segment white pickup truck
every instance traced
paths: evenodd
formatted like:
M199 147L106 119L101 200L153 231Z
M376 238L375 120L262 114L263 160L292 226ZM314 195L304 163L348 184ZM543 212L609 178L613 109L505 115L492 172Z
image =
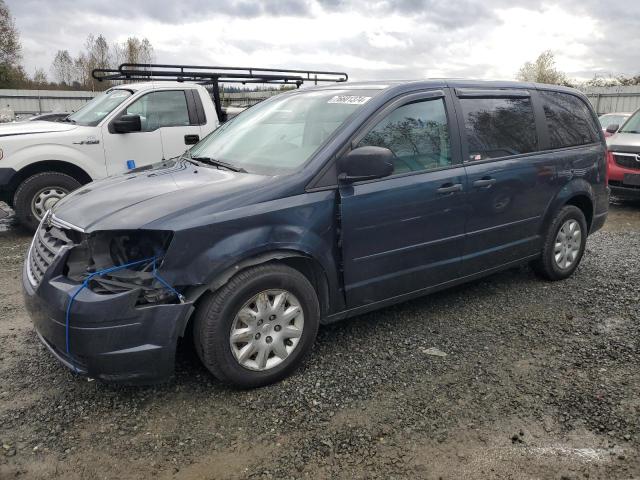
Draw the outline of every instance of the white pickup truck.
M28 228L35 229L43 215L68 193L91 181L162 161L179 155L217 128L222 122L238 113L242 108L222 109L220 83L252 84L257 83L300 87L305 82L346 82L349 76L344 72L259 68L125 63L114 69L95 69L91 75L99 81L122 82L147 82L123 84L109 89L61 122L37 121L0 125L0 199L14 208L18 221Z
M67 193L93 180L120 173L179 155L212 131L220 124L216 109L209 93L202 85L182 82L147 82L123 85L112 88L95 98L62 122L36 121L0 125L0 198L14 208L19 221L28 228L35 228L43 214Z

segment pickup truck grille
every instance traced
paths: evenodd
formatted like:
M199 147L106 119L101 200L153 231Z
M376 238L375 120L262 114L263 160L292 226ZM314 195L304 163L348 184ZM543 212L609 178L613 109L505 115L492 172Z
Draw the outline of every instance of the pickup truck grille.
M619 153L613 152L613 157L616 164L622 167L627 168L640 170L640 154Z
M27 263L27 273L29 281L33 287L37 287L40 283L45 273L57 255L63 247L73 245L73 241L68 236L66 229L50 224L45 220L40 225L34 236L32 244L28 254Z

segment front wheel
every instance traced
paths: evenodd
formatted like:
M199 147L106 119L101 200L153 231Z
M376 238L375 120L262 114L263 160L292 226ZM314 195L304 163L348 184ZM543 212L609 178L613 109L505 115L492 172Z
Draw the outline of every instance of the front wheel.
M29 177L22 182L16 191L13 200L16 216L20 224L32 231L36 229L44 214L49 210L61 199L69 193L81 186L80 182L68 175L57 172L42 172Z
M575 206L567 205L558 212L549 225L544 241L541 257L532 263L532 267L537 274L544 278L552 281L565 279L571 276L580 263L585 249L588 232L587 225L583 212Z
M310 351L318 330L320 315L318 299L315 290L307 278L298 271L283 265L268 264L249 269L238 274L219 290L209 294L199 306L194 319L194 339L196 350L204 365L221 381L243 388L253 388L276 382L290 374Z

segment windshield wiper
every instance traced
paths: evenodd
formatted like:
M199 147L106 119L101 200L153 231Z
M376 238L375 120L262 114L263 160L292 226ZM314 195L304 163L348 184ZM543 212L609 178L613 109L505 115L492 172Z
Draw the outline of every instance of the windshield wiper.
M618 132L621 133L629 133L636 134L640 133L640 131L632 130L626 130Z
M249 173L245 169L233 165L223 161L218 160L208 157L189 157L190 159L214 166L221 167L227 169L231 171L243 173Z
M75 124L77 123L76 121L72 119L68 116L61 120L64 122L67 122Z

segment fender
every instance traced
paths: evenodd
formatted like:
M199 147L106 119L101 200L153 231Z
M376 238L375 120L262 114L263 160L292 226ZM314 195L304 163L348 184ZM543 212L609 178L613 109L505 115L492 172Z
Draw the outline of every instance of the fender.
M104 152L101 145L95 145L83 146L87 151L85 152L70 146L47 142L23 147L12 152L6 163L8 164L19 173L23 169L40 162L49 161L59 161L71 164L87 173L93 179L101 178L106 176L106 168L104 162Z
M243 259L215 276L210 283L188 289L185 295L190 302L195 302L207 291L215 292L231 280L233 276L246 269L272 262L282 262L286 263L290 260L297 260L309 263L302 273L306 275L317 290L323 316L345 307L339 298L335 298L330 292L334 292L329 287L329 280L326 272L316 259L300 251L288 250L275 250Z
M593 221L593 212L595 209L595 196L592 185L583 178L575 178L561 188L556 195L549 203L546 208L540 232L541 237L544 235L553 217L558 210L575 198L580 196L587 197L591 203L592 207L592 213L590 218L586 218L588 226Z
M344 302L338 269L338 249L335 217L336 213L335 196L333 192L319 192L314 194L306 194L297 198L301 203L293 201L291 197L274 201L285 205L281 209L258 212L254 207L252 215L223 221L194 229L176 231L166 253L161 270L166 278L175 285L191 286L200 290L199 286L218 288L240 269L269 261L297 258L306 259L314 265L314 271L320 272L331 293L329 303L332 309L341 307Z
M344 309L344 299L341 294L342 290L339 284L338 273L334 262L330 262L317 251L313 251L302 244L291 243L287 244L280 244L264 244L259 247L244 250L242 253L236 253L232 256L225 256L225 259L211 260L210 269L205 277L198 279L193 278L188 284L195 285L188 292L186 296L191 300L197 300L206 290L216 291L228 282L234 275L247 268L275 261L300 260L309 262L309 267L305 273L317 289L323 313L328 313ZM249 239L252 233L246 232ZM230 243L237 239L230 238Z

